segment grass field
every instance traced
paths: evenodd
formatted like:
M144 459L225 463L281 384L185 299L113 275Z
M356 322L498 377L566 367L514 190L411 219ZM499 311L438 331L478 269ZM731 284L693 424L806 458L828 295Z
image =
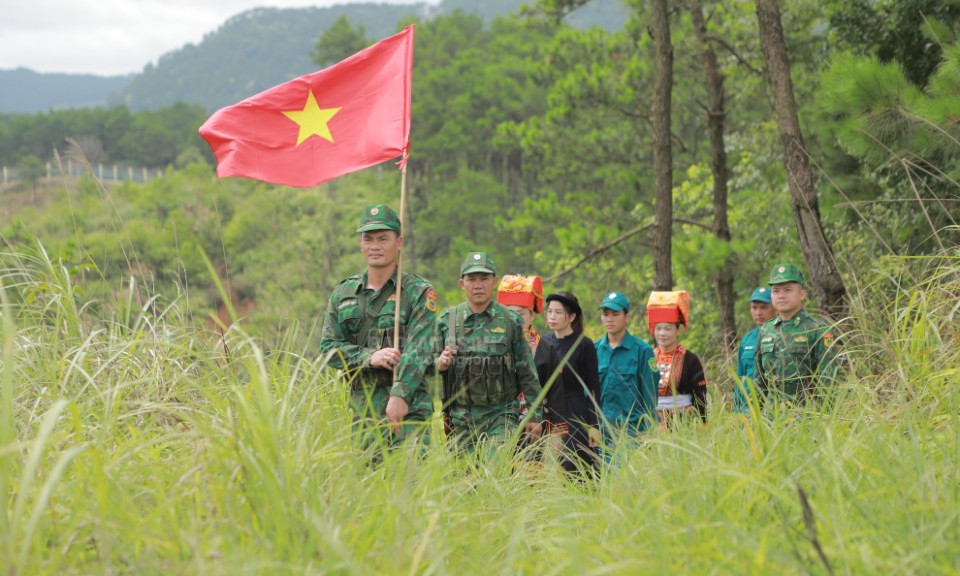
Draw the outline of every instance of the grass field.
M67 272L40 252L2 255L2 353L0 369L0 491L8 502L0 521L1 574L645 574L956 574L960 569L960 315L960 252L921 262L921 279L897 289L901 276L889 275L858 289L844 340L846 381L815 409L747 422L733 415L713 389L709 426L647 435L638 446L622 446L598 482L574 483L553 467L534 468L506 453L459 457L438 439L430 446L406 445L374 463L352 436L343 391L313 352L282 345L267 350L235 326L224 335L189 324L179 302L142 301L134 284L110 303L86 301ZM713 382L729 382L725 366L707 366Z

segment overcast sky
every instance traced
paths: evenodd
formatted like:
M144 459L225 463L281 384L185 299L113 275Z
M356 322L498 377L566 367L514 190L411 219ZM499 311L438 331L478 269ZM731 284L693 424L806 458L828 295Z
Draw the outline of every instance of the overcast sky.
M140 72L148 62L156 63L159 57L188 43L199 43L205 34L215 30L230 17L257 6L286 7L323 6L358 2L354 0L2 0L0 11L0 69L29 68L38 72L60 72L114 75ZM416 0L374 0L378 2L403 3L416 3ZM424 0L434 4L438 0Z

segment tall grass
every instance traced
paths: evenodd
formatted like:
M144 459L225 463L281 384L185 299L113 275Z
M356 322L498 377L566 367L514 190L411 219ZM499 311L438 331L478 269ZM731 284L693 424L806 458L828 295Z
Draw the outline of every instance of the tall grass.
M67 271L40 251L1 256L0 489L8 502L0 521L0 562L3 574L176 573L217 574L473 574L477 573L948 574L960 571L960 421L958 305L960 253L898 264L922 268L920 284L903 285L892 271L860 286L844 341L845 379L820 405L777 418L744 420L717 406L708 425L649 435L635 444L624 441L598 482L576 482L554 466L534 467L506 452L457 455L439 440L426 447L412 443L374 459L352 433L344 390L311 350L293 350L296 333L270 351L235 327L223 335L190 325L177 304L142 297L133 282L114 302L89 307Z

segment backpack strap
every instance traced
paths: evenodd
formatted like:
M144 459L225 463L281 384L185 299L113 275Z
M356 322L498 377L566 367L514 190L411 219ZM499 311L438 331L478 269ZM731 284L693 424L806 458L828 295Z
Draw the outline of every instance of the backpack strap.
M367 305L361 305L361 313L363 320L359 330L356 335L357 340L356 344L363 346L367 340L368 334L375 320L375 316L367 313L368 306L372 309L379 311L389 298L395 291L396 283L388 288L382 289L372 301Z
M508 345L512 347L512 343L515 332L514 320L510 316L510 310L504 307L504 311L506 316L506 334ZM514 358L515 364L517 359ZM513 353L511 348L511 350L511 356Z

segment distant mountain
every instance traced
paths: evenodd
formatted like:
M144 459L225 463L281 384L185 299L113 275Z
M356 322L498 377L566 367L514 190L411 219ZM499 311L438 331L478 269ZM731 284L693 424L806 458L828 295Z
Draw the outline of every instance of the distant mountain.
M156 65L147 64L141 73L133 76L101 77L91 75L39 74L28 70L0 71L0 113L34 113L56 108L113 105L124 104L132 111L159 108L181 102L203 106L211 111L236 102L273 86L318 69L309 56L320 35L343 14L354 24L362 24L369 39L380 39L397 32L398 22L410 18L424 18L457 10L476 13L486 19L513 12L534 0L442 0L439 4L413 3L405 5L376 3L342 4L329 7L289 8L256 8L231 17L215 31L209 33L197 44L190 44L161 56ZM568 20L572 25L583 27L599 25L609 29L620 29L629 13L620 0L594 0L569 16Z
M18 68L13 70L0 70L0 112L32 114L57 109L106 106L110 95L119 93L129 85L135 78L134 74L107 77L88 74L42 73L25 68Z
M213 110L236 102L272 86L317 70L310 57L318 38L339 16L344 15L353 23L363 23L368 38L382 38L396 32L397 23L403 18L427 15L428 4L395 5L389 4L345 4L323 8L316 7L287 9L256 8L232 17L214 32L207 34L198 45L189 44L160 58L156 65L147 65L142 72L123 92L119 101L134 111L171 105L178 101L201 105Z

